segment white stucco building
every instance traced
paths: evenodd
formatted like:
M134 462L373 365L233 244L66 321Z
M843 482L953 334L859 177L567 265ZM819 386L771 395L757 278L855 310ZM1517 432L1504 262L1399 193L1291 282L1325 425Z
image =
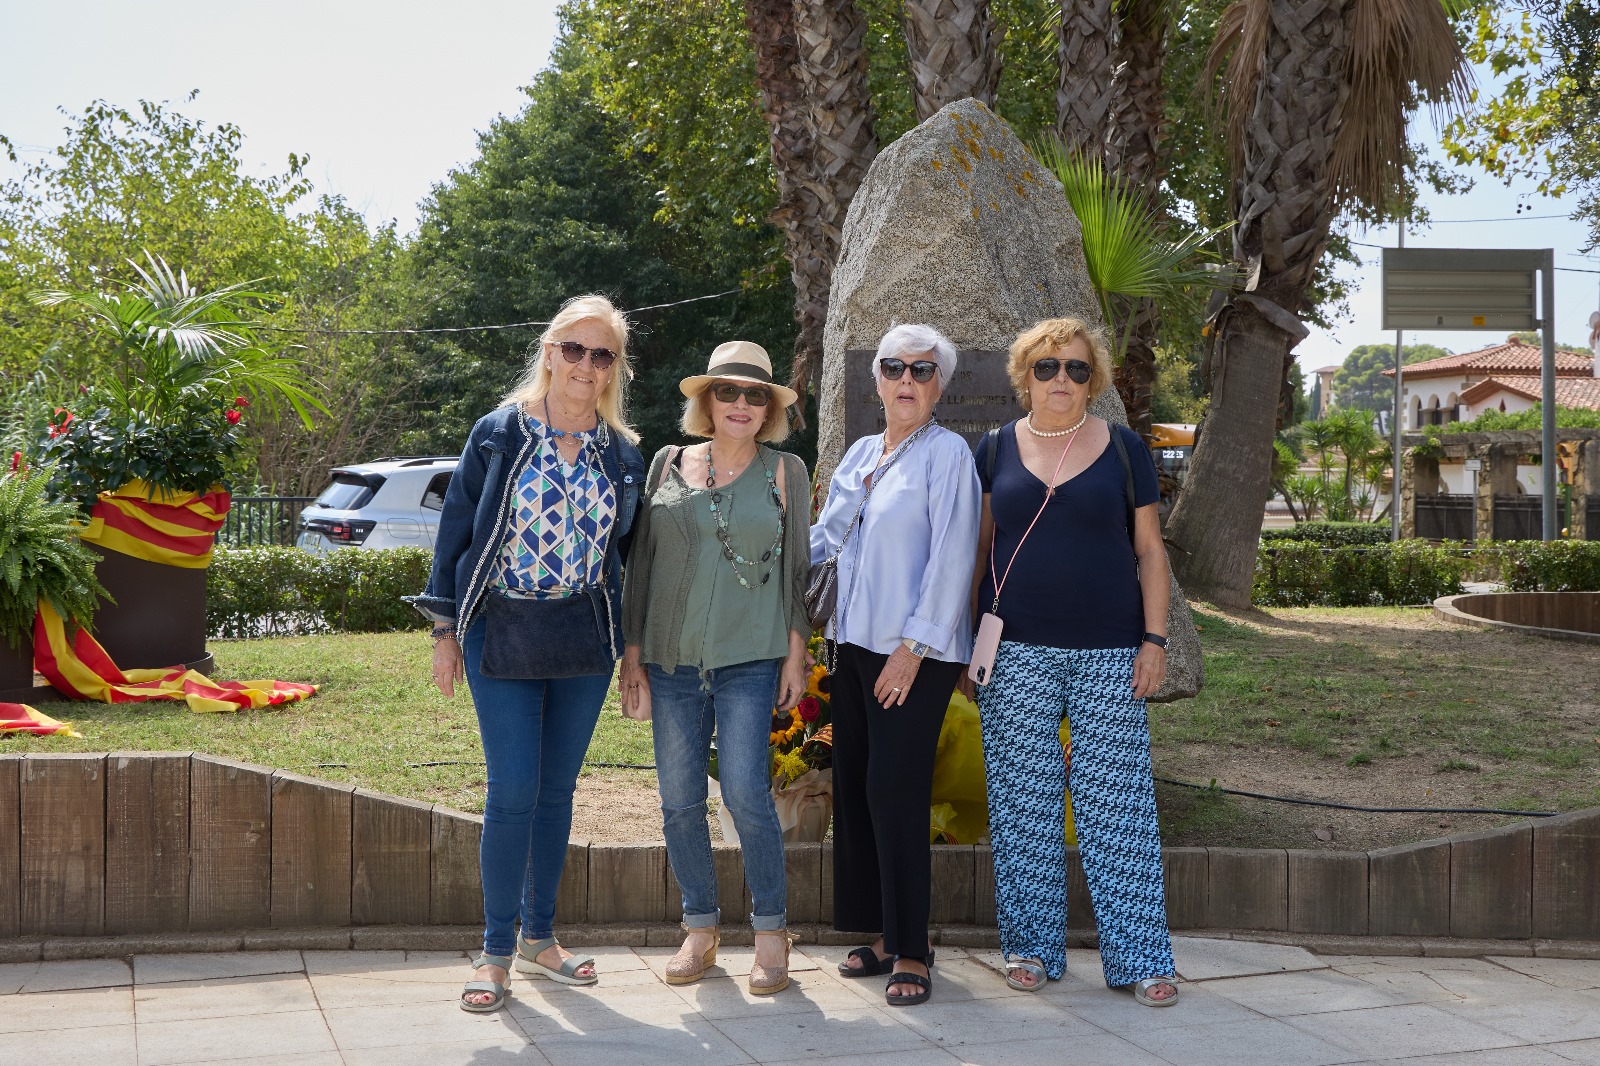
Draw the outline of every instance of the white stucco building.
M1533 407L1541 395L1542 348L1509 338L1506 342L1470 352L1447 356L1406 366L1402 378L1403 429L1415 431L1431 425L1471 420L1488 410L1515 412ZM1600 377L1596 377L1596 362L1593 356L1567 351L1555 352L1557 406L1600 410Z

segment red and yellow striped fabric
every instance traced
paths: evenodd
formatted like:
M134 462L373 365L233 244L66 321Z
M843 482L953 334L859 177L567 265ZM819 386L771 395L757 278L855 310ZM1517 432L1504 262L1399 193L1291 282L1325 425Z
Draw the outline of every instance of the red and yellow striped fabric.
M215 712L266 707L300 700L317 692L315 685L267 680L219 682L182 667L121 671L87 630L80 628L69 642L62 619L48 604L41 601L35 621L34 652L36 669L65 697L111 703L163 700L185 701L193 712Z
M82 737L69 723L58 721L26 705L13 703L0 703L0 734L11 733L26 733L38 735L58 735L68 737Z
M136 479L116 491L101 492L80 538L86 543L150 561L187 568L206 568L210 563L216 533L221 529L231 502L230 493L219 485L204 494L164 492Z

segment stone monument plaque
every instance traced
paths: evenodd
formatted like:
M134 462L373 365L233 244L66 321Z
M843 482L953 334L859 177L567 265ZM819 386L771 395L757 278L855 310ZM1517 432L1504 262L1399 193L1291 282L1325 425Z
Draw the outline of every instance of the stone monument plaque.
M986 431L1022 416L1023 410L1016 400L1007 369L1009 352L977 349L959 351L956 374L945 388L934 413L941 425L961 435L973 446ZM881 432L885 425L883 409L876 392L872 369L876 351L856 349L845 351L844 444L846 448L863 436Z

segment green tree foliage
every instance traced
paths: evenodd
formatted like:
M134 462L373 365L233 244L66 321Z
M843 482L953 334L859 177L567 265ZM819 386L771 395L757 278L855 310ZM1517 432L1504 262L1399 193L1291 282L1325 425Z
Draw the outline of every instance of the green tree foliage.
M1557 197L1572 190L1581 194L1575 218L1588 224L1590 247L1600 243L1600 127L1595 122L1600 96L1600 8L1590 0L1537 0L1529 5L1478 4L1469 33L1468 56L1476 64L1489 67L1496 80L1493 92L1475 91L1472 110L1447 126L1444 143L1449 159L1460 164L1474 164L1506 182L1519 178L1535 181L1540 192Z
M578 42L570 32L556 44L551 65L528 89L529 105L515 117L499 119L480 137L478 157L437 186L426 203L411 255L424 308L420 326L546 321L573 294L602 291L625 310L736 289L739 295L639 315L630 348L637 375L630 389L630 414L651 448L678 439L679 378L703 368L711 348L725 340L737 338L760 342L782 365L793 343L792 294L786 285L749 283L775 236L769 227L701 206L664 213L656 174L636 162L641 131L601 108L597 87L606 68L593 65L593 41ZM523 369L539 327L424 337L420 389L431 401L403 441L407 450L458 451L473 421L494 407Z
M1390 344L1367 344L1356 347L1348 354L1333 379L1333 406L1373 412L1386 412L1391 409L1393 397L1393 378L1384 376L1383 371L1394 367L1394 346ZM1403 348L1404 363L1408 365L1452 354L1446 349L1427 344L1408 344Z

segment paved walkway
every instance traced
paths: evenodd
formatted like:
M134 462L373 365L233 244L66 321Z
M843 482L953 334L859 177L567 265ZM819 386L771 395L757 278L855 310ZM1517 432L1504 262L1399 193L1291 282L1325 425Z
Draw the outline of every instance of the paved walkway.
M0 1064L140 1064L227 1062L262 1066L516 1064L620 1064L855 1063L898 1066L1068 1063L1074 1066L1160 1064L1478 1063L1487 1066L1600 1064L1600 960L1319 957L1296 947L1177 937L1183 1001L1173 1008L1150 1010L1103 986L1096 952L1070 951L1070 976L1037 994L1014 993L1000 980L996 953L940 947L932 1003L916 1008L888 1008L880 980L846 981L833 972L845 949L808 947L794 956L796 985L774 997L751 997L744 989L751 949L724 948L717 977L674 989L658 978L671 949L608 949L595 952L605 977L591 989L569 989L516 977L510 1006L495 1016L469 1016L454 1005L467 970L463 954L439 952L264 952L0 965Z

